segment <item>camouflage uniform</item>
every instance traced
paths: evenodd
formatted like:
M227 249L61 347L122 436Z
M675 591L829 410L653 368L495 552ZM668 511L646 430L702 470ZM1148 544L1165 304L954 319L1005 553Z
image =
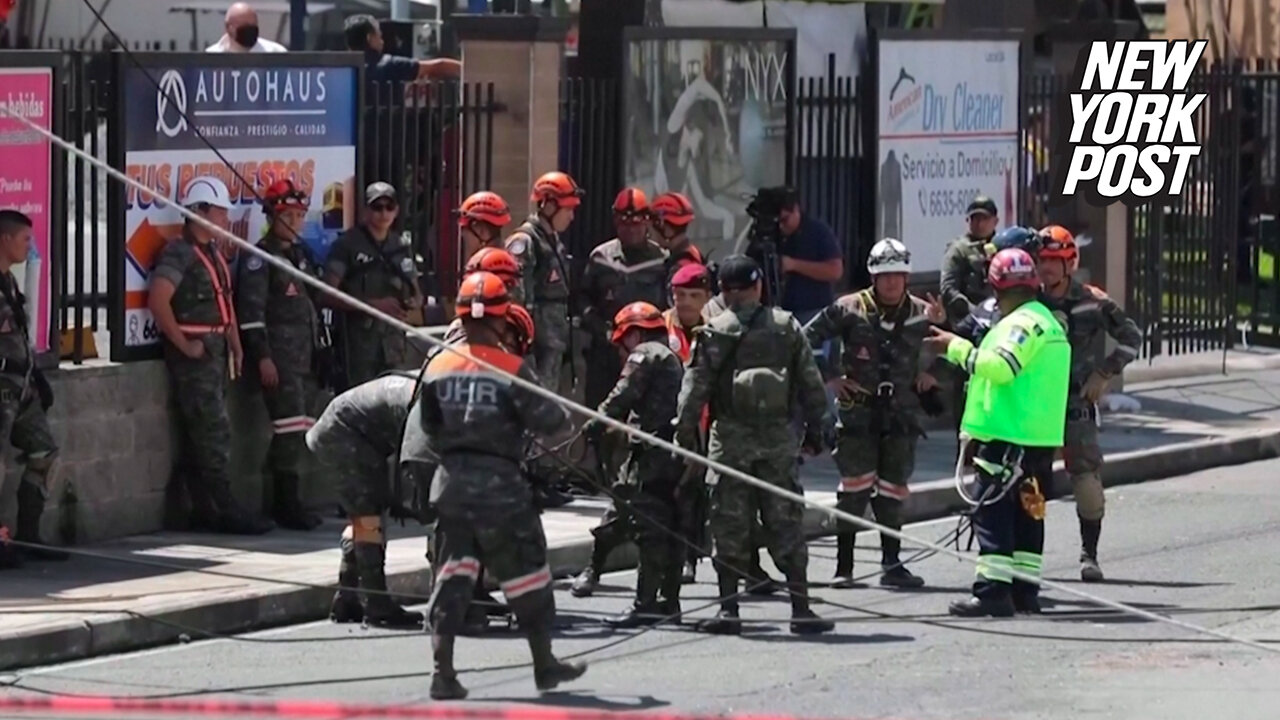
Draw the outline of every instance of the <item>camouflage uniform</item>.
M572 327L568 303L570 294L568 279L570 265L559 237L541 217L534 215L521 224L505 241L505 246L521 266L521 280L511 291L512 301L522 304L531 313L535 328L535 340L532 352L532 362L543 387L560 394L564 360L570 346Z
M952 240L945 249L941 264L940 279L940 294L947 313L949 325L954 328L971 313L978 304L992 295L987 279L987 264L993 248L988 248L991 238L975 238L967 233ZM967 377L963 370L957 366L949 369L953 374L952 397L952 407L957 432L964 406Z
M1096 562L1097 543L1104 511L1103 485L1099 476L1103 458L1098 442L1097 409L1083 398L1082 391L1087 380L1096 370L1109 377L1120 374L1126 365L1136 358L1142 341L1142 334L1134 321L1101 289L1072 279L1065 295L1059 298L1040 297L1066 330L1071 347L1072 358L1063 454L1075 497L1082 535L1083 556ZM1108 335L1118 342L1115 350L1098 364Z
M632 440L620 485L627 488L634 514L635 538L640 552L635 604L630 614L614 620L615 625L630 626L641 624L639 613L665 616L677 614L683 561L683 545L680 541L679 516L676 494L684 466L669 453L639 440ZM599 407L600 412L644 432L670 441L683 372L681 358L669 346L665 329L649 332L650 338L636 346L627 358L616 385ZM610 524L607 519L593 531L597 548L605 543L615 547L632 538L623 536L608 538L611 530L620 535L626 523ZM662 608L657 603L659 591L663 598Z
M230 448L230 426L226 403L228 375L228 342L225 333L232 329L235 319L232 303L229 271L225 260L214 246L200 244L184 230L184 236L167 244L158 258L151 277L168 280L176 289L171 301L174 315L186 337L199 339L205 347L200 358L190 358L166 339L164 343L164 358L170 374L184 441L183 451L178 456L183 463L193 465L184 472L192 505L191 528L223 532L256 534L270 530L270 525L259 521L241 510L231 494L229 472Z
M272 516L282 528L311 530L320 523L319 518L306 512L300 500L301 468L305 447L304 434L315 422L309 411L313 349L317 338L317 315L307 285L256 255L247 254L240 266L240 275L236 293L237 311L247 367L255 374L260 360L271 359L277 371L278 383L274 388L263 388L263 396L274 429L266 461L273 478ZM314 269L305 246L269 234L258 244L259 248L304 273L312 274Z
M29 338L29 327L24 298L12 273L5 270L0 276L0 293L4 294L0 307L0 437L21 451L20 460L24 465L17 493L16 540L41 545L40 524L49 490L49 474L58 454L58 447L52 435L45 412L52 403L52 394L41 372L35 368L35 353ZM0 548L0 566L18 563L19 555L34 559L66 560L65 552L37 548L25 548L19 553Z
M325 268L328 275L339 279L338 288L361 301L389 297L398 300L402 307L409 311L418 295L418 275L410 236L392 234L380 242L375 240L364 226L360 225L345 232L330 249ZM342 335L348 388L366 382L388 369L417 366L412 348L402 331L360 310L342 311Z
M804 327L809 344L819 344L837 337L842 341L842 374L867 390L838 405L838 440L833 454L841 477L837 507L853 515L862 516L870 500L877 521L895 530L902 527L902 504L909 494L908 482L914 469L916 444L921 431L919 398L913 388L922 368L923 341L928 332L928 302L909 294L894 308L878 304L874 289L870 288L838 298ZM883 584L919 584L906 580L910 573L899 564L900 540L886 535L881 535ZM842 524L836 575L840 578L851 578L853 563L853 536L856 526Z
M803 492L798 479L798 442L792 426L793 401L801 402L810 438L821 426L827 403L823 381L803 332L791 313L751 303L717 315L697 330L692 355L684 377L678 405L676 436L682 447L696 447L703 407L709 404L712 421L707 449L710 458L797 493ZM792 593L793 617L811 616L805 591L808 554L802 528L803 506L709 470L707 481L712 493L710 528L714 541L723 618L737 618L739 574L747 565L755 546L750 537L757 515L761 518L771 556L785 574Z
M342 505L351 522L342 535L342 558L339 574L340 589L335 596L331 616L336 620L358 618L354 605L358 603L365 621L372 625L406 627L421 626L422 614L408 612L394 603L388 594L384 569L386 540L383 531L388 511L399 507L401 500L393 491L392 477L416 382L413 373L403 372L380 377L351 389L335 397L305 436L306 443L319 462L338 477L338 493ZM351 589L357 586L363 591L358 599Z
M439 353L429 364L423 377L423 388L411 414L401 455L402 462L419 465L432 454L440 458L430 488L430 503L438 514L436 539L439 555L429 613L436 665L431 694L460 692L453 663L453 641L461 629L478 579L481 559L498 582L522 629L528 634L538 686L577 676L582 670L562 664L552 655L550 631L556 614L546 542L530 486L521 472L522 445L511 441L528 431L543 436L569 429L569 418L563 407L511 383L507 375L494 373L471 358L475 357L529 382L537 382L537 376L521 358L496 347L464 344L457 348L467 354Z

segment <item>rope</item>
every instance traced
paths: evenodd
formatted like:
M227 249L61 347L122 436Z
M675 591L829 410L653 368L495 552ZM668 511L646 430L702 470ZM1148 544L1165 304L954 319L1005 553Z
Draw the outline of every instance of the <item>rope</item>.
M511 385L567 408L636 439L672 453L689 461L702 464L724 477L744 482L760 490L830 515L857 526L978 565L979 559L944 546L911 536L883 525L822 504L715 460L705 457L565 398L481 359L458 351L414 327L295 268L289 263L226 231L186 208L174 203L173 208L186 219L267 262L321 292L330 295L407 334L414 334L433 345L462 356L491 372L506 378ZM1015 568L1007 571L1013 578L1061 592L1150 621L1168 624L1190 632L1211 636L1266 652L1280 654L1280 648L1270 647L1259 642L1165 616L1094 594L1071 586L1028 574ZM29 120L7 106L0 106L3 113L66 151L101 169L111 177L140 192L151 193L151 189Z

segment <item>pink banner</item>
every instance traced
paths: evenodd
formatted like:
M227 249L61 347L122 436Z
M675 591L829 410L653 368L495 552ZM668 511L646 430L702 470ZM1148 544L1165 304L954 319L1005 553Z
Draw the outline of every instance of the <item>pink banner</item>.
M27 308L31 323L32 340L38 353L50 350L50 319L51 297L50 265L51 201L51 147L47 139L7 114L0 114L0 208L18 210L31 217L33 224L32 246L26 264L12 268L27 297ZM43 129L52 131L52 70L47 68L0 68L0 104Z

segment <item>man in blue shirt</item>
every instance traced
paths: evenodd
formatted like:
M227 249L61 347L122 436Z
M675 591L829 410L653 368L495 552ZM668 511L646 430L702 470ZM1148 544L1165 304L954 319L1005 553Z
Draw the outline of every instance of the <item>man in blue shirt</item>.
M370 15L361 14L347 18L344 24L344 35L348 50L365 53L366 79L371 82L385 82L390 81L409 82L426 79L440 79L457 78L461 72L461 62L448 58L423 60L391 55L384 52L384 42L378 21Z
M831 228L821 220L803 215L798 198L790 189L779 218L783 239L780 244L781 270L784 275L784 287L780 306L795 315L802 324L835 301L835 284L843 278L844 270L842 250Z

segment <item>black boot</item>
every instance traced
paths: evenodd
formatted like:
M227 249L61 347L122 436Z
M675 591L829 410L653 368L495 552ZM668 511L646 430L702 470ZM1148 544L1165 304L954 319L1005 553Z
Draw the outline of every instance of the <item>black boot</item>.
M455 636L433 635L432 639L434 668L430 690L430 697L434 700L461 700L467 698L468 692L457 679L457 675L453 662L453 656Z
M974 595L962 600L951 603L948 609L949 614L958 617L1011 617L1015 614L1015 610L1010 587L1005 584L995 584L978 595Z
M744 579L750 595L757 596L772 596L782 589L781 584L774 580L762 569L760 561L760 549L756 548L752 552L750 558L750 565L747 569L749 574Z
M321 517L307 510L300 499L300 478L294 473L277 473L274 478L272 510L272 518L278 527L285 529L304 531L311 531L321 524Z
M820 634L833 631L835 627L833 622L821 619L818 615L811 610L807 589L806 571L802 568L789 568L786 574L792 609L792 620L790 626L791 634L804 635Z
M632 606L625 614L605 619L604 623L614 628L627 629L656 624L663 617L656 601L661 581L661 560L653 557L651 549L642 548L637 575L636 597Z
M900 559L901 542L898 538L882 535L881 539L882 547L882 574L880 580L881 586L909 589L918 588L924 586L924 580L910 572L903 564Z
M837 534L837 565L832 584L832 588L845 589L856 587L853 578L855 539L856 535L852 532L842 532Z
M45 505L45 497L41 489L25 482L20 484L17 494L18 507L15 540L34 545L43 545L39 528ZM21 548L21 554L25 559L35 561L67 561L70 555L64 551L49 547L37 547L27 546Z
M720 635L739 635L741 631L739 604L737 599L739 579L737 573L728 569L719 569L717 577L721 602L721 608L714 619L697 622L696 629L701 632Z
M1082 543L1081 561L1081 579L1086 582L1100 582L1104 580L1104 575L1098 563L1097 557L1101 528L1101 520L1086 520L1082 518L1079 520Z
M570 589L570 593L576 597L590 597L598 586L599 579L611 548L606 547L604 543L598 537L593 540L591 563L580 575L576 577Z
M659 587L659 595L661 599L658 605L658 609L663 618L672 618L668 621L680 624L680 598L683 582L683 553L678 543L672 543L670 551L670 557L663 572Z
M385 559L385 547L378 543L368 543L356 542L355 549L359 574L359 582L365 624L369 626L397 629L422 629L423 617L421 613L409 611L394 602L388 593L384 569Z
M226 481L221 481L206 489L191 489L193 504L192 529L210 531L215 533L237 535L262 535L274 529L274 523L270 520L247 511L235 500ZM207 515L204 508L207 502L213 509L213 515ZM198 493L203 498L197 507L196 499Z
M335 593L331 604L330 619L336 623L358 623L363 621L364 616L357 589L359 585L358 563L352 543L345 540L338 578L339 588Z
M552 652L550 635L545 628L529 629L528 640L533 660L535 683L538 690L545 692L555 689L562 683L571 681L583 675L588 667L584 662L564 662L555 657Z

